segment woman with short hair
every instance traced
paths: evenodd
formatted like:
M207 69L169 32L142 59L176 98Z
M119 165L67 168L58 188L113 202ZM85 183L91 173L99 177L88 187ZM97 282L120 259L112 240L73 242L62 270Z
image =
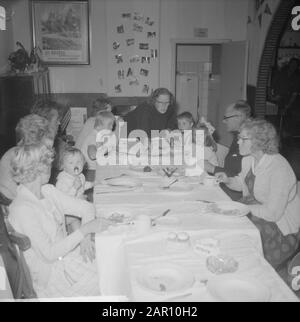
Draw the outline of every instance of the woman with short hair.
M247 120L241 127L238 143L240 154L245 156L242 161L242 169L240 174L235 177L229 177L224 173L220 173L216 175L220 182L224 182L229 188L243 192L243 197L241 202L248 204L251 212L250 219L257 227L260 230L264 252L266 258L275 269L297 250L300 236L299 232L300 222L300 202L297 192L297 179L291 167L286 159L278 153L279 142L277 133L273 125L265 120L261 119Z
M15 230L29 237L31 242L31 248L24 253L32 278L34 288L39 297L58 297L99 295L99 289L96 265L91 262L84 262L88 257L91 261L94 257L94 247L89 234L101 231L100 222L95 218L95 207L87 201L74 198L67 195L48 183L53 155L52 149L44 145L25 145L16 148L14 157L12 161L12 168L14 180L19 183L17 190L17 195L9 207L9 220ZM75 216L82 218L82 224L80 228L67 236L64 213L71 213ZM80 244L82 248L76 248Z

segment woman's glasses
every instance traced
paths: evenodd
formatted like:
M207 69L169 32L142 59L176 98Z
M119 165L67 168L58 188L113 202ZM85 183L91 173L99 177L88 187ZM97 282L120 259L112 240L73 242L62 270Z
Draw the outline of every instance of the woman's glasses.
M233 115L229 116L225 116L224 115L223 120L231 119L230 118L241 116L239 115Z

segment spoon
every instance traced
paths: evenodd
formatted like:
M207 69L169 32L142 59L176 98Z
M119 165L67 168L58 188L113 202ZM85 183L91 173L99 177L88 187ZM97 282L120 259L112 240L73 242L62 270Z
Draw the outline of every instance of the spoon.
M156 225L155 220L161 217L165 216L169 213L171 209L169 209L165 210L161 215L159 215L151 220L153 226Z

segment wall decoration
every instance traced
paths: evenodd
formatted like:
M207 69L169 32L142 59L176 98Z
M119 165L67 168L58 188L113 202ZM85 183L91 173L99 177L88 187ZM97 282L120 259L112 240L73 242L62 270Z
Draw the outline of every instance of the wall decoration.
M33 30L33 47L39 47L41 50L41 58L44 63L51 65L72 64L90 64L90 58L89 15L89 4L88 0L82 1L41 1L31 0L32 32Z
M108 95L113 96L146 96L159 86L159 63L158 59L159 41L159 16L160 0L140 0L136 1L128 0L116 0L107 2L106 11L106 16L111 18L107 22L107 27L108 53L108 70L110 71L108 75Z

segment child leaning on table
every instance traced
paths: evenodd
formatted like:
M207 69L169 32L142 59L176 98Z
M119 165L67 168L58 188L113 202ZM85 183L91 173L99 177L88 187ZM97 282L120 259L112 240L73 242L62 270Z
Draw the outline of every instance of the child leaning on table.
M96 157L97 151L100 147L103 151L103 155L109 152L115 148L115 142L116 138L114 132L112 131L115 121L115 117L112 113L107 111L103 111L96 116L95 119L94 129L92 133L88 136L87 136L82 145L81 150L85 157L87 161L89 170L96 170Z
M62 171L58 174L56 183L56 187L61 191L73 197L76 197L81 199L85 199L84 191L91 188L91 184L86 183L85 177L82 172L83 168L85 164L85 160L84 156L80 150L76 148L70 147L63 152L61 163L61 169Z
M183 112L177 116L178 128L180 131L191 130L192 142L194 144L196 144L196 130L204 130L204 159L214 166L218 166L218 163L216 154L217 146L215 141L212 135L212 127L209 123L205 122L203 118L202 118L200 123L196 127L192 114L189 112ZM191 136L187 135L187 140Z

